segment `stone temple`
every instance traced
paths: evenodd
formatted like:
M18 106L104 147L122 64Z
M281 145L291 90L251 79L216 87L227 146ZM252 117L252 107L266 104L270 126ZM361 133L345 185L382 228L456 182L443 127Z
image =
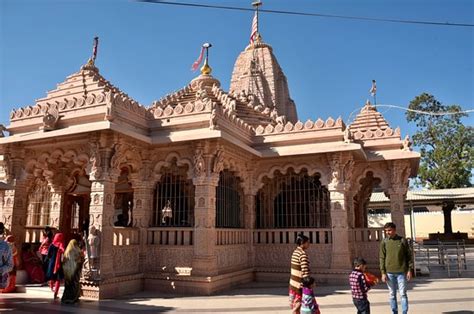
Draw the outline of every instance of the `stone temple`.
M313 273L319 282L345 281L353 256L363 256L372 265L377 265L379 241L383 238L381 229L367 227L367 207L372 191L383 191L390 199L391 215L401 234L405 232L403 204L408 186L408 177L416 176L420 155L411 151L408 139L402 141L399 128L392 129L373 104L367 102L349 126L340 117L301 121L289 92L287 80L270 46L259 37L237 57L228 92L221 89L219 80L213 77L207 59L199 75L186 86L146 106L139 103L102 76L92 59L32 105L13 110L10 115L9 136L0 138L0 178L8 185L7 190L0 191L0 219L20 243L39 243L45 224L65 233L67 239L85 235L95 226L100 239L99 254L95 267L85 266L82 284L84 297L107 298L143 290L173 291L177 293L210 294L251 280L288 282L290 257L295 245L296 233L303 231L311 240L309 256Z

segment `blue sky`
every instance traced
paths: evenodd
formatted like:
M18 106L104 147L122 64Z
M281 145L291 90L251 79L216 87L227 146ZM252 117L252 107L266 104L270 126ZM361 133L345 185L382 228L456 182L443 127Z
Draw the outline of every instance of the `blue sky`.
M236 56L247 46L253 13L249 12L231 11L148 4L125 0L62 0L0 0L0 123L8 124L8 117L11 109L34 104L35 99L41 98L86 62L91 53L92 37L100 36L99 54L96 63L102 75L142 104L148 106L155 100L188 84L197 74L190 71L190 66L197 56L202 42L213 43L210 58L213 74L227 91ZM448 104L459 104L465 109L474 109L474 28L402 24L282 15L261 13L260 29L264 41L270 44L288 80L291 97L295 100L300 120L342 116L346 121L351 113L365 103L372 79L376 79L378 88L377 98L378 104L392 104L406 107L411 99L423 92L429 92L442 102ZM474 0L318 0L298 1L266 0L263 7L268 9L383 18L439 21L474 24ZM414 127L406 124L403 112L395 109L379 108L392 127L401 126L403 135L414 132ZM251 1L206 0L201 3L250 7ZM474 121L473 114L464 121L472 125Z

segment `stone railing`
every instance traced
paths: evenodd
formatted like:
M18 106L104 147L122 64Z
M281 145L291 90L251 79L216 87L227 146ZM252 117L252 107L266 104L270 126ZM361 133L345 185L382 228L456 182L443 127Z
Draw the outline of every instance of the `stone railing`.
M229 228L227 229L216 229L216 245L228 245L245 244L249 243L249 232L245 229L233 229Z
M379 242L383 240L383 228L357 228L351 230L352 232L352 238L354 242Z
M362 257L366 260L368 264L371 269L376 269L379 262L379 249L380 243L383 239L383 228L357 228L351 230L351 241L353 241L355 255Z
M113 245L116 246L127 246L132 245L139 244L140 240L139 239L139 229L137 228L123 227L114 227L113 234L114 232L113 239Z
M147 229L147 244L161 245L176 246L186 246L193 245L193 228L169 228L153 227Z
M278 124L275 126L269 124L265 126L263 125L258 126L255 131L256 135L265 135L274 134L291 133L302 132L318 130L341 129L341 131L344 126L344 124L341 117L338 117L335 121L331 116L325 121L319 118L315 121L309 120L309 118L306 122L298 121L294 124L292 122L288 122L285 124Z
M26 226L25 229L25 238L24 242L27 243L38 243L42 241L42 232L44 229L44 227L42 226Z
M296 242L298 232L303 232L307 236L308 236L311 244L328 244L332 243L332 233L331 229L302 229L262 229L254 231L254 244L290 244L294 245Z

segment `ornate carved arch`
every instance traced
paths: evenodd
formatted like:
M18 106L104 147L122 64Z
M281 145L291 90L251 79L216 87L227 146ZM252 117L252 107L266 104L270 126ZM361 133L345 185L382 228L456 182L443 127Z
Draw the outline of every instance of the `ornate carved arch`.
M291 167L297 175L302 172L300 171L306 170L311 177L316 174L320 174L320 180L322 185L326 186L329 184L330 180L329 181L330 176L329 171L319 165L315 165L311 166L305 163L298 164L292 163L288 163L283 165L274 165L267 171L259 173L256 180L254 188L255 193L263 187L263 181L265 177L272 179L274 178L276 172L278 171L283 174L286 174Z
M387 189L390 185L390 174L389 170L385 167L381 165L377 166L373 165L367 165L361 164L356 166L353 189L355 191L359 191L361 187L361 180L365 178L370 171L374 178L380 179L379 185L383 190Z
M377 186L379 186L382 181L379 177L375 177L374 173L369 170L364 172L365 176L357 180L357 184L358 188L356 193L353 198L354 214L354 228L367 228L368 224L367 217L368 213L367 206L374 188Z
M89 161L89 156L83 152L79 153L73 149L64 150L60 148L56 148L52 152L44 151L37 154L33 153L25 161L25 172L32 178L45 178L54 189L59 188L68 190L73 181L74 172L85 171Z
M111 174L114 178L118 178L123 167L128 167L131 169L131 173L135 173L139 172L143 164L142 159L139 153L131 145L127 144L116 144L114 148L114 153L110 161Z
M179 153L175 151L168 153L164 159L159 161L154 161L154 166L152 163L152 171L155 177L154 182L159 181L159 175L163 167L164 168L169 168L175 161L177 166L187 166L187 178L192 180L193 176L193 162L189 158L181 157Z

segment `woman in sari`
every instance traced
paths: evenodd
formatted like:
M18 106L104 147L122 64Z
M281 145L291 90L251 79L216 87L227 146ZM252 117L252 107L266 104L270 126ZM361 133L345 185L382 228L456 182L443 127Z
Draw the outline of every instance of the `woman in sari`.
M46 226L42 233L43 233L43 236L40 247L39 246L38 251L41 256L43 265L43 270L45 274L47 271L47 265L48 265L47 261L48 255L48 251L53 239L53 233L50 227Z
M301 232L297 236L296 242L297 246L292 255L291 260L290 278L289 285L290 306L293 314L300 314L300 311L302 303L302 279L310 276L309 261L306 251L309 248L310 244L309 238Z
M56 233L54 237L51 245L48 251L48 265L46 275L46 280L50 280L50 286L54 294L54 299L58 298L57 297L60 285L60 280L64 278L63 270L61 261L65 250L64 247L64 235L61 233Z
M63 263L63 267L65 282L65 287L61 302L67 304L72 304L78 302L80 295L80 281L82 266L84 261L84 257L83 253L78 244L77 240L73 239L69 243L64 254Z
M39 284L44 282L44 272L42 266L42 262L39 258L33 251L30 243L24 243L22 250L22 261L23 267L27 273L31 283Z
M8 278L7 285L4 289L0 289L0 293L8 293L15 292L16 290L16 272L20 265L20 262L18 252L15 245L15 239L13 235L8 235L5 239L6 243L7 242L11 249L13 260L13 268L8 274Z

